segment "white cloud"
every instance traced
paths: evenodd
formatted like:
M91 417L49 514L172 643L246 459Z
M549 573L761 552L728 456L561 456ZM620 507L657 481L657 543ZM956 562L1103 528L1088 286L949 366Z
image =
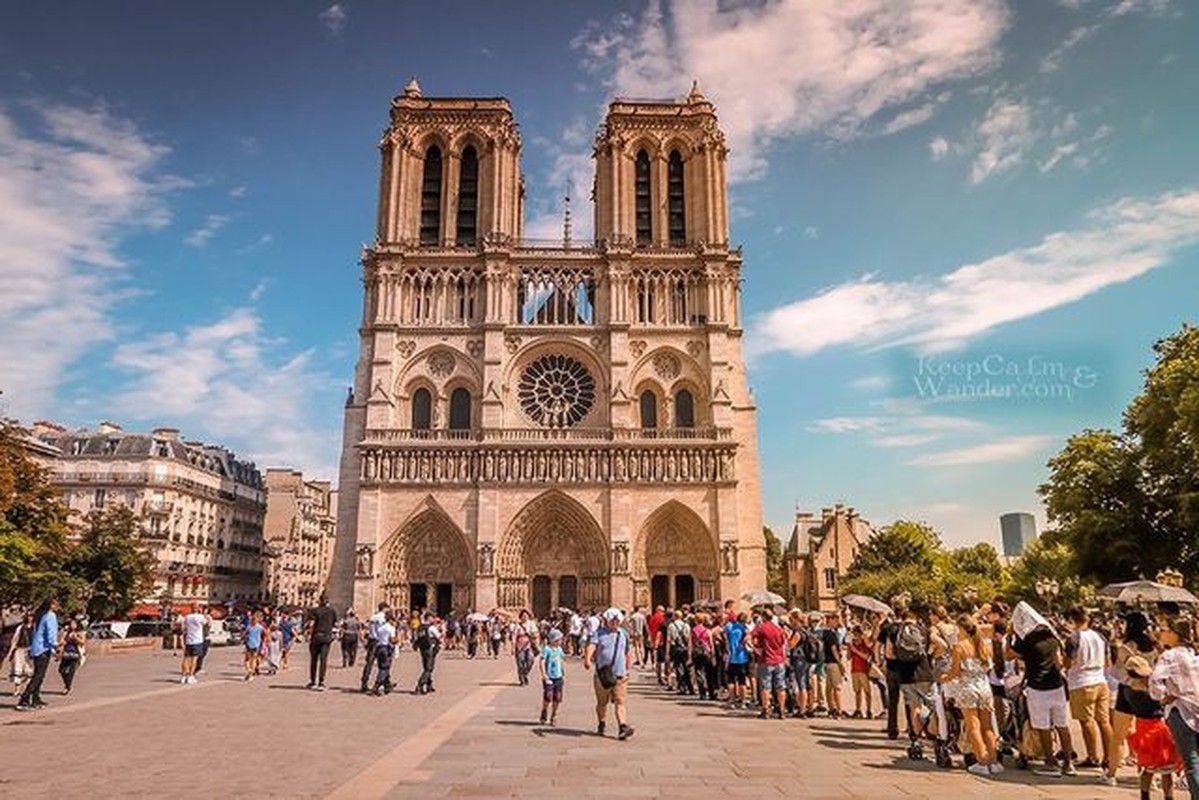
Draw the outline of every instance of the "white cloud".
M127 419L152 422L169 421L193 434L220 443L264 465L296 466L315 475L333 476L338 438L334 429L323 429L313 421L326 415L315 413L335 400L337 383L313 369L313 350L284 354L282 342L266 337L259 316L252 308L240 308L209 324L194 325L179 332L163 333L117 347L112 364L131 377L114 399L115 408Z
M819 228L816 226L806 226L803 231L804 238L815 240L819 238Z
M1000 97L996 100L977 127L976 134L980 143L980 149L972 165L970 177L971 183L977 184L995 175L1009 170L1021 163L1038 137L1033 128L1031 107L1023 101Z
M1078 142L1069 142L1064 144L1056 146L1049 158L1039 164L1037 169L1043 174L1049 172L1063 159L1073 154L1078 148Z
M218 214L209 214L202 225L188 234L183 240L186 245L196 248L204 248L220 229L226 226L230 220L230 216Z
M896 448L911 447L929 443L939 438L939 434L897 434L893 435L878 437L870 441L875 446L886 448Z
M908 465L928 467L949 467L966 466L1023 459L1042 451L1056 441L1056 436L1024 435L1002 438L976 445L918 456L908 461Z
M1116 17L1134 13L1144 13L1155 16L1165 15L1172 7L1171 0L1121 0L1110 12L1111 16Z
M891 2L887 0L781 0L769 3L727 3L711 0L652 1L640 20L622 14L611 26L587 30L573 42L584 53L584 62L617 94L639 97L676 97L686 90L685 76L694 76L718 107L731 147L731 176L735 180L756 176L764 169L766 148L779 137L818 132L839 139L855 137L878 116L921 101L950 82L985 72L998 64L1000 38L1009 21L1005 5L997 0ZM919 121L924 111L917 106L903 122Z
M335 3L327 8L318 15L318 19L325 27L330 34L335 36L340 34L344 28L347 18L347 13L342 3Z
M930 140L928 145L931 157L933 161L938 161L945 157L949 152L950 148L950 144L948 140L940 135Z
M938 106L930 102L911 109L906 110L898 114L883 126L882 133L887 135L899 132L922 124L932 118Z
M892 384L891 379L883 375L871 375L849 382L851 388L867 391L880 391L889 388Z
M238 248L234 252L238 255L245 255L268 246L273 243L273 235L269 233L264 233L257 239Z
M1098 24L1081 26L1071 30L1061 44L1043 58L1040 67L1040 72L1047 73L1058 71L1066 54L1071 50L1093 35L1100 28Z
M118 251L123 238L134 230L164 227L170 219L163 197L168 191L188 185L159 171L170 149L149 139L132 122L112 116L101 104L90 108L35 104L21 108L30 113L26 126L0 109L0 286L0 382L9 415L30 419L53 413L56 390L70 378L68 367L94 344L113 336L110 312L124 290L121 283L126 265Z
M244 185L240 185L229 190L228 195L229 197L237 199L244 197L248 189L248 187Z
M753 321L748 349L755 355L781 349L801 356L839 345L875 348L912 344L928 351L956 346L995 327L1077 301L1104 288L1126 282L1167 264L1176 251L1199 241L1199 189L1164 194L1147 200L1126 198L1092 212L1084 228L1047 235L1040 243L968 264L940 277L885 281L873 274L826 289L817 295L762 314Z
M259 281L251 291L249 295L251 302L257 303L265 293L269 283L268 279L264 278L259 280Z

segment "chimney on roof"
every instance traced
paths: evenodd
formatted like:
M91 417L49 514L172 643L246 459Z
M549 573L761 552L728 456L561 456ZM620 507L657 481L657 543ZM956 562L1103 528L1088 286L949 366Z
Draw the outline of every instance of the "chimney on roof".
M100 422L98 426L98 432L102 434L108 434L117 433L122 431L121 425L114 422L105 420Z
M180 429L168 427L161 427L153 430L152 434L155 439L158 439L170 441L179 441Z
M835 512L835 509L831 507L823 507L821 514L822 521L827 521L833 517Z
M53 433L62 433L66 432L66 428L59 424L46 420L38 420L33 423L31 431L35 436L42 436Z

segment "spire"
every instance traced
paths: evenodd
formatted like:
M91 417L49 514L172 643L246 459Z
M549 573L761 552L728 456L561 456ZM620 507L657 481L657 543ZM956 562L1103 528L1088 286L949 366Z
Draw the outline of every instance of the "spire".
M564 199L563 241L566 247L570 247L572 235L572 230L569 189L569 184Z
M421 97L421 88L415 76L413 76L404 87L403 94L406 97Z
M692 86L687 98L688 103L706 102L708 100L699 88L697 79L693 79Z

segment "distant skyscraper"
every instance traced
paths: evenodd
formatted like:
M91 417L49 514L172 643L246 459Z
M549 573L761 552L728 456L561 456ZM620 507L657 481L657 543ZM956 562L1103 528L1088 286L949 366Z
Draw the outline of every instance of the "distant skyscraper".
M1027 546L1031 544L1037 537L1036 525L1033 515L1025 512L1006 513L1000 517L1004 557L1013 557L1022 555Z

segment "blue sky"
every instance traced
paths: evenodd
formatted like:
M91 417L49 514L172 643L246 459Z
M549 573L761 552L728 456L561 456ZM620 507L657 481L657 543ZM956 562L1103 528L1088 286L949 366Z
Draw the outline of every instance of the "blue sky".
M356 356L360 300L358 249L373 233L378 141L390 99L415 74L428 95L507 95L523 128L530 236L560 231L559 196L570 185L577 228L589 229L590 139L611 95L680 97L695 77L716 105L732 148L733 238L745 247L743 316L759 413L765 517L782 534L796 508L851 503L877 524L902 515L929 520L953 543L997 539L1000 512L1040 509L1034 490L1066 435L1088 426L1114 426L1151 358L1150 344L1196 316L1199 227L1199 64L1195 8L1177 0L684 2L403 4L345 1L249 4L37 3L10 10L0 44L0 412L28 421L46 417L81 426L112 417L133 428L175 424L191 436L227 444L263 465L293 465L331 477L340 446L341 403Z

